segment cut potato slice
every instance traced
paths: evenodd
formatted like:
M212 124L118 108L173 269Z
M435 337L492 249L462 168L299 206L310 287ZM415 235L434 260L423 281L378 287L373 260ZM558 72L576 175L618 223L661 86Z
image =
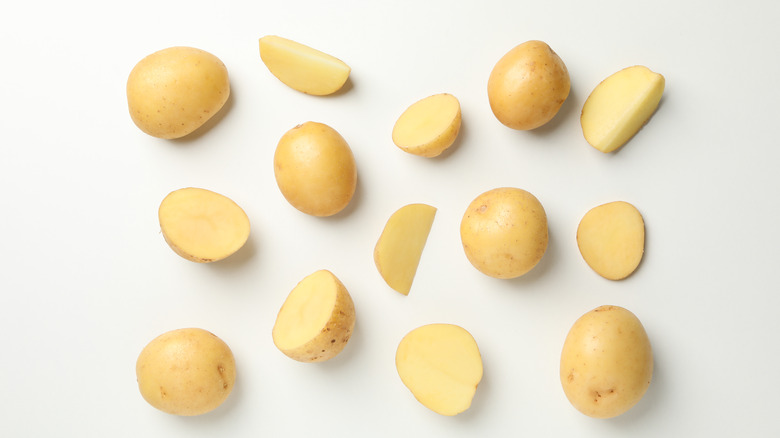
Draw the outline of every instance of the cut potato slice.
M425 204L410 204L399 209L389 218L374 250L374 258L375 264L381 276L391 288L405 295L409 294L436 212L436 208Z
M291 40L276 36L265 36L259 39L260 56L262 60L272 74L285 84L298 91L312 95L329 95L341 89L348 79L351 69L346 63L332 56Z
M665 79L661 74L655 73L643 66L634 66L622 70L612 75L600 83L587 98L581 113L581 125L585 139L595 148L605 153L611 152L621 147L642 128L655 111L661 99L665 85Z
M483 373L482 359L476 342L469 332L459 326L450 324L431 324L417 328L406 335L399 344L396 355L396 367L402 381L420 403L437 413L447 416L457 415L469 408Z
M396 122L392 134L393 142L401 149L412 154L427 157L434 157L439 155L453 144L457 137L461 124L461 111L458 99L450 94L443 93L430 96L415 103L405 110Z
M319 270L303 279L289 294L278 314L272 333L274 344L287 356L300 362L321 362L332 358L343 350L351 336L355 322L355 311L353 302L346 288L336 276L327 270Z
M581 254L588 265L601 276L611 280L619 280L625 278L635 271L641 261L644 250L645 230L643 218L638 210L631 204L621 201L617 201L598 206L587 212L580 222L577 232L577 241Z
M246 213L232 200L220 194L202 188L184 188L170 193L162 201L158 213L162 233L166 241L175 252L186 259L196 262L203 263L218 261L232 255L246 243L250 232L250 224Z

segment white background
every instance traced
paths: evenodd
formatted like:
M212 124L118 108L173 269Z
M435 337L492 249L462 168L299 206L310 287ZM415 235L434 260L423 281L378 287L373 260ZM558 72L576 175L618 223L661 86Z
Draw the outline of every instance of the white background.
M2 231L0 290L0 435L7 437L80 436L176 437L423 436L776 436L780 361L777 274L780 212L777 137L780 66L780 3L755 0L732 2L682 1L418 1L174 2L141 0L132 2L15 2L0 14L0 87ZM567 402L558 379L559 352L568 329L581 314L604 303L625 306L642 320L655 350L655 377L644 399L625 415L609 421L586 418ZM229 70L233 96L213 122L184 141L151 138L132 125L126 106L125 83L132 66L147 54L174 45L191 45L218 55ZM229 344L238 362L238 382L227 402L212 413L194 418L173 417L155 410L140 397L135 380L135 358L148 341L167 330L196 326L212 331ZM481 192L501 186L518 186L538 196L549 217L550 244L542 262L528 275L512 281L489 279L469 265L459 241L459 222L468 203ZM330 124L348 140L358 163L359 182L356 196L345 212L325 220L307 216L289 206L276 187L271 164L275 145L284 132L307 119ZM405 332L431 322L453 322L471 331L482 351L485 373L470 410L456 417L441 417L419 404L396 376L394 350ZM269 333L281 303L300 278L322 268L332 270L348 287L358 312L355 334L341 355L324 364L298 364L275 349ZM543 39L562 57L571 74L572 92L552 123L533 132L510 131L493 118L486 96L486 80L495 62L513 46L530 39ZM187 186L204 187L229 196L246 210L253 226L249 243L238 253L223 262L200 266L174 255L160 236L156 213L160 201L170 191ZM591 88L612 72L641 63L666 76L665 96L649 124L619 152L605 156L585 143L577 118ZM575 241L576 226L587 209L612 200L630 201L643 213L647 228L646 256L634 276L616 283L597 276L582 260ZM257 39L266 34L279 34L335 55L353 67L349 88L334 97L317 98L290 90L270 74L259 58ZM412 201L439 208L410 296L405 297L387 288L373 265L372 250L388 216ZM462 104L463 128L456 147L436 160L408 155L394 146L389 135L396 118L412 102L440 91L454 94Z

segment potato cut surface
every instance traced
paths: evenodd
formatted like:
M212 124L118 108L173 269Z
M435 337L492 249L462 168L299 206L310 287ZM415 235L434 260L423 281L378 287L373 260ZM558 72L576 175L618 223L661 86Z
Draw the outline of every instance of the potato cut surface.
M584 138L595 148L606 153L614 151L622 146L641 129L658 107L665 87L665 77L643 66L634 66L622 70L612 75L600 83L588 97L582 109L581 122Z
M428 157L438 156L453 144L458 134L461 123L461 111L458 99L450 94L444 93L427 97L415 103L402 113L395 125L392 134L393 141L400 149L413 154Z
M342 61L330 55L291 40L277 36L265 36L259 39L260 56L262 60L272 74L285 84L298 91L313 95L328 95L336 92L345 84L351 71L350 67Z
M469 332L459 326L450 324L431 324L417 328L406 335L399 344L396 355L397 370L402 381L420 403L437 413L448 416L456 415L468 409L471 405L472 400L483 373L482 359L476 342Z
M189 260L202 263L220 260L234 253L244 245L250 233L250 223L247 215L234 201L220 194L202 188L184 188L173 192L166 196L159 207L158 215L163 235L166 241L177 254Z
M409 294L436 212L436 208L425 204L410 204L396 211L388 220L374 250L374 258L375 264L381 276L391 288L405 295Z
M587 212L580 222L577 232L577 241L581 254L588 265L601 276L611 280L620 280L630 275L638 266L643 256L644 251L645 229L643 218L640 213L633 205L622 201L618 201L598 206Z

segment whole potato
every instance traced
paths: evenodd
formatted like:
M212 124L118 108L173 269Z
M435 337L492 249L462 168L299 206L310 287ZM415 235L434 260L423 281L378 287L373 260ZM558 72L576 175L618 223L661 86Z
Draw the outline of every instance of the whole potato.
M536 197L524 190L516 188L497 188L479 195L468 207L462 219L460 229L463 248L469 261L480 271L489 276L502 279L519 277L531 270L541 259L545 253L548 241L547 217L543 207Z
M313 122L307 122L295 127L283 135L277 146L274 157L274 172L279 189L290 204L302 212L315 216L330 216L339 212L348 205L356 189L357 171L353 154L348 144L337 131L325 124Z
M546 124L555 116L570 93L570 79L567 68L559 56L543 41L528 41L513 48L500 59L491 72L488 82L488 98L493 113L502 124L517 130L531 130Z
M560 379L566 396L575 408L587 416L598 418L609 418L617 416L625 412L635 405L644 395L651 381L653 372L653 357L649 339L639 319L629 311L619 306L601 306L583 315L574 323L565 340L561 355L560 368Z
M203 414L213 410L223 403L233 389L236 377L236 368L233 354L227 345L215 335L205 330L197 328L186 328L171 331L163 334L152 340L141 352L136 363L136 372L139 389L144 399L155 408L170 414L185 416L191 416Z
M221 109L229 97L230 89L227 69L220 59L206 51L189 47L171 47L154 53L141 60L132 70L128 78L126 90L130 115L134 123L144 132L155 137L166 139L179 138L191 133L204 124Z

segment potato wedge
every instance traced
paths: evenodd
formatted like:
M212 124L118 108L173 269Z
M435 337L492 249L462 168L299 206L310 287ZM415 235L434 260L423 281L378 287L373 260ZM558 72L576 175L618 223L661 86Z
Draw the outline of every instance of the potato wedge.
M417 328L406 335L399 344L396 354L396 367L401 380L419 402L433 411L446 416L454 416L468 409L483 375L482 359L476 342L469 332L459 326L450 324L431 324Z
M409 294L437 209L425 204L410 204L399 209L389 218L382 233L379 238L374 251L374 258L375 264L381 276L391 288L404 295Z
M348 79L351 69L346 63L332 56L297 42L277 36L265 36L259 39L259 46L261 59L273 75L286 85L296 90L307 94L320 96L332 94L341 89Z
M628 277L638 266L644 254L645 226L641 213L631 204L623 201L617 201L598 206L587 212L580 222L577 232L577 243L584 260L594 271L605 278L612 280L618 280Z
M393 142L401 149L408 153L425 157L434 157L439 155L454 143L458 135L461 124L461 112L459 100L450 94L442 93L427 97L415 103L406 109L401 115L394 126L392 133Z
M343 350L350 338L355 325L355 311L353 302L346 288L336 276L327 270L319 270L303 279L290 293L279 311L272 333L273 340L278 349L291 358L301 362L321 362L331 359Z
M618 149L631 139L647 122L659 105L665 86L665 79L661 74L655 73L646 67L637 65L621 70L602 81L591 93L583 106L581 117L581 123L583 134L588 143L601 152L608 153Z

